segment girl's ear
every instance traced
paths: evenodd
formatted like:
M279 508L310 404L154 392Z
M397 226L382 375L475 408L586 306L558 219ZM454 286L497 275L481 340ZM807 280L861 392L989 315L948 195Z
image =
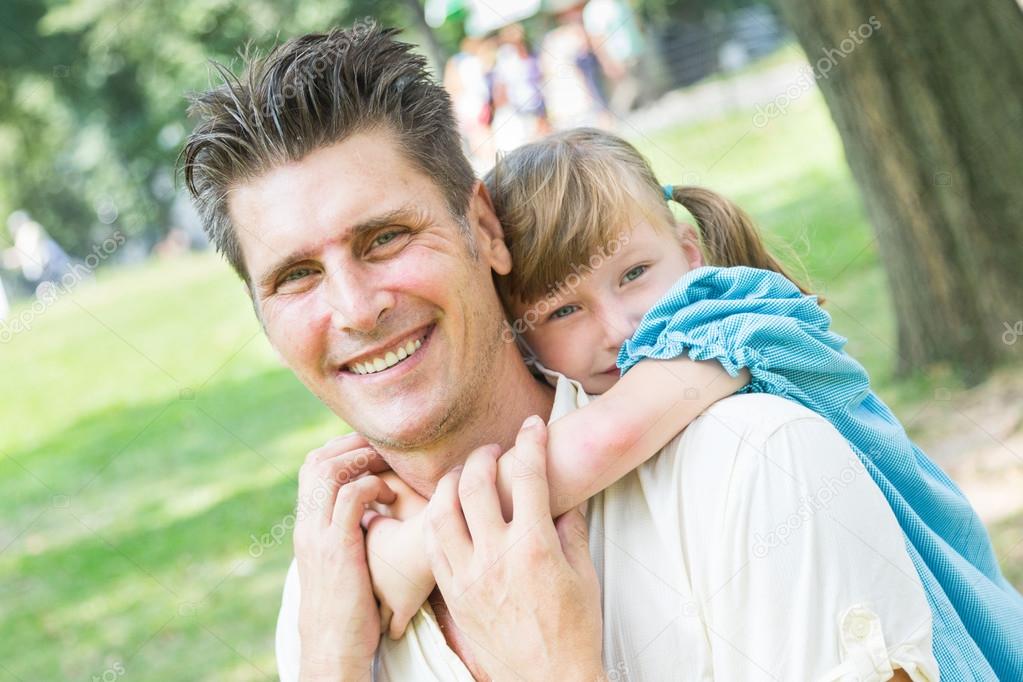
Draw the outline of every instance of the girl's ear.
M481 180L477 180L474 185L467 217L477 245L480 257L499 275L506 275L511 271L512 265L511 255L504 241L503 228L496 215L488 190Z
M688 223L679 221L676 225L677 235L690 269L695 269L701 267L705 264L698 234L695 228Z

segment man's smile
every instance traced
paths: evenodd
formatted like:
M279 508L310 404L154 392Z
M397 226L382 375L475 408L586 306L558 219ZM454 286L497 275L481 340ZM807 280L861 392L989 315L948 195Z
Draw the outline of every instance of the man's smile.
M396 341L367 352L341 365L339 373L367 378L379 375L394 378L398 372L404 373L411 370L421 359L437 324L432 323L408 334Z

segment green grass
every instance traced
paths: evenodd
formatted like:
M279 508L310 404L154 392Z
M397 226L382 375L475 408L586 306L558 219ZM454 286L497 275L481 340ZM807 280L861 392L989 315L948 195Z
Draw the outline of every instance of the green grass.
M274 680L273 631L284 573L291 555L290 536L252 557L252 538L269 531L293 509L296 471L305 453L346 428L279 365L259 330L241 286L215 255L207 254L101 273L97 282L61 299L0 350L4 395L0 426L0 665L0 680L90 679L94 676L154 680ZM909 400L945 380L940 374L907 382L893 380L893 318L873 240L825 108L813 92L763 129L753 128L751 113L637 140L665 181L700 183L732 196L754 214L776 245L789 245L828 300L837 330L850 338L849 350L867 365L886 399Z
M283 575L290 557L290 537L254 558L250 555L251 536L266 533L294 507L295 473L306 452L346 428L277 363L257 325L241 287L211 253L178 261L101 274L98 283L56 303L0 351L0 372L6 381L0 432L0 520L0 626L0 679L91 679L120 662L130 678L160 680L250 680L273 678L273 626Z

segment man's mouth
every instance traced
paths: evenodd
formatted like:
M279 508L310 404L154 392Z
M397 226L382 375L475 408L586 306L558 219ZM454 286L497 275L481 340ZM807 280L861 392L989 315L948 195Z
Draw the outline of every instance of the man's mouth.
M367 375L380 373L406 362L418 354L436 325L432 324L425 328L419 329L392 346L360 359L343 365L341 369L358 375Z

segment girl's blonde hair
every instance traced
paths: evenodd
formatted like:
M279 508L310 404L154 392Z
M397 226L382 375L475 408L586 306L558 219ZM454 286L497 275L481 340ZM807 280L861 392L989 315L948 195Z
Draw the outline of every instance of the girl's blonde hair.
M656 228L674 231L675 219L648 161L630 144L616 135L592 128L579 128L556 133L503 155L484 179L512 256L513 268L509 275L497 278L498 289L505 301L534 302L559 286L573 272L618 241L639 215ZM733 202L710 190L698 187L674 186L670 197L687 209L697 223L706 264L721 266L747 266L776 271L797 284L804 293L810 293L769 253L750 217Z

